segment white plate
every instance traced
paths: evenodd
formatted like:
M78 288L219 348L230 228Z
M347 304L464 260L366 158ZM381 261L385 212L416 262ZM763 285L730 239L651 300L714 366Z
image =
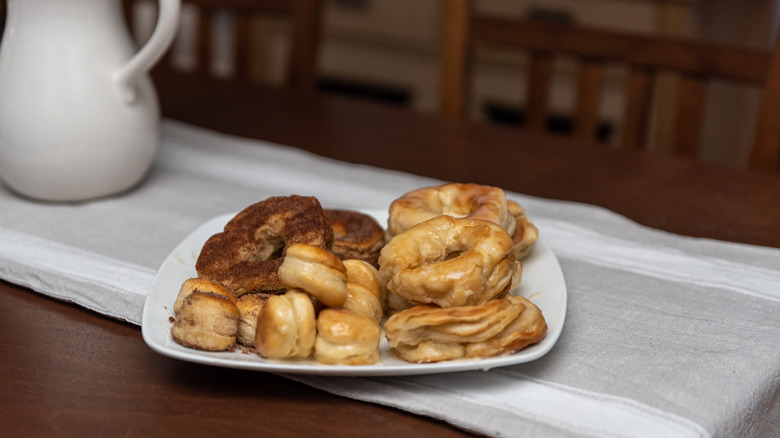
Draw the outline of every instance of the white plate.
M212 235L221 231L225 223L236 214L225 214L207 221L183 240L163 262L146 299L142 322L142 332L145 342L154 350L164 355L181 360L217 366L272 372L319 375L376 376L426 374L473 370L484 370L532 361L545 355L557 341L563 328L567 303L567 290L558 261L547 242L540 236L531 255L524 260L523 278L520 286L512 293L528 298L540 308L548 325L548 332L543 340L514 354L484 359L466 359L426 364L414 364L403 361L392 353L386 340L382 340L380 347L382 363L377 365L355 366L322 365L312 360L280 361L267 360L256 354L239 351L231 352L208 352L183 347L173 340L170 333L173 303L183 282L188 278L196 276L195 263L204 242ZM380 211L364 211L374 217L382 224L386 223L387 213Z

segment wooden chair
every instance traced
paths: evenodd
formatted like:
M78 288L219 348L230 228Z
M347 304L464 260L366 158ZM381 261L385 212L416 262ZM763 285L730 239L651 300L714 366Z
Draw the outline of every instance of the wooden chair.
M623 137L617 142L623 147L641 148L646 146L652 102L654 78L659 72L674 72L680 76L678 116L673 151L681 156L696 157L699 151L708 84L715 78L753 85L764 90L749 167L767 171L777 171L780 152L780 44L769 51L763 51L721 46L701 41L685 40L592 29L572 25L523 19L486 16L474 13L473 0L446 0L443 4L440 111L449 116L465 116L468 106L470 71L472 50L476 44L502 46L527 50L530 58L527 86L526 123L531 128L544 129L548 112L548 102L554 57L563 54L579 59L577 94L573 118L573 135L584 138L595 138L605 68L608 63L618 63L628 66L630 72L627 81L622 126Z
M250 25L257 16L274 16L286 18L290 23L289 48L284 85L303 91L312 91L316 84L316 71L322 12L322 0L182 0L182 7L189 5L197 8L198 13L196 45L196 65L191 69L184 70L173 65L170 58L172 51L154 68L153 75L156 79L162 75L172 76L187 74L205 76L215 80L231 80L252 81L251 58L257 51L251 44ZM232 74L227 77L215 77L210 69L213 54L211 44L213 34L216 28L218 14L228 12L232 18L234 64ZM131 27L135 25L133 21L133 9L136 3L143 0L124 0L125 15Z

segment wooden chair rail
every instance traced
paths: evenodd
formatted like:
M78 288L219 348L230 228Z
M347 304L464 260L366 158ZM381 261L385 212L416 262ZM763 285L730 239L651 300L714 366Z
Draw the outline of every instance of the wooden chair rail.
M484 16L474 16L471 26L472 40L477 43L484 43L522 47L532 50L566 53L583 57L590 57L658 69L670 69L684 73L737 80L763 85L771 55L765 51L723 46L707 42L658 36L640 35L600 29L576 27L564 24Z
M576 85L572 136L590 139L596 138L607 68L617 64L627 70L622 113L622 136L617 142L620 146L635 149L647 148L656 85L660 76L676 76L679 81L676 100L663 109L677 115L671 149L678 155L694 158L699 155L709 84L715 80L731 81L763 90L763 99L750 164L755 169L774 171L780 169L780 84L779 54L772 51L720 45L704 41L630 33L524 19L487 16L474 14L472 0L451 0L443 3L440 111L445 115L463 117L467 113L471 64L474 48L482 46L504 47L522 50L528 55L528 68L525 109L527 127L534 129L545 129L550 111L550 91L555 62L560 56L575 59L578 65Z

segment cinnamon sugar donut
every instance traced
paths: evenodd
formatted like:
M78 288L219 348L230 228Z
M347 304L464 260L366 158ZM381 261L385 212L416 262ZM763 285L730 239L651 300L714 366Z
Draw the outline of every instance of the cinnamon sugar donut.
M357 211L348 210L326 209L325 213L334 231L334 243L330 250L343 260L354 259L367 261L376 267L380 251L385 242L384 230L376 220L370 216Z
M237 338L236 339L238 343L247 346L254 346L257 327L257 319L258 315L269 298L274 295L267 293L251 293L243 295L236 300L236 304L239 311L239 322Z
M390 238L397 235L419 223L436 216L445 215L456 217L465 217L490 221L499 225L511 235L515 230L516 222L509 210L505 192L500 188L470 183L450 183L438 186L423 188L409 192L392 202L389 208L388 228L387 233Z
M379 261L381 277L386 281L387 291L416 303L433 303L445 307L479 304L511 290L519 282L518 267L514 257L512 238L504 229L494 223L483 220L445 216L438 216L416 225L395 237L382 249Z
M388 319L385 325L386 336L391 347L405 360L418 363L435 362L460 358L490 357L515 352L541 340L547 332L547 324L539 308L524 297L507 295L501 298L491 300L481 305L444 308L426 305L418 306L396 313Z
M173 305L174 314L179 312L184 301L191 293L197 290L198 291L216 294L226 296L230 301L235 301L236 297L232 291L222 285L203 278L187 278L182 284Z
M239 310L236 304L236 298L230 293L223 293L223 286L217 285L213 288L207 288L205 284L190 290L188 286L182 287L181 299L178 303L174 322L171 328L171 335L175 342L187 347L209 351L222 351L230 349L235 345L239 327Z
M204 245L196 263L196 269L199 276L218 282L230 288L239 296L251 292L274 291L284 291L277 274L288 246L297 243L304 243L329 249L333 242L333 231L317 198L293 195L286 197L272 197L252 205L241 211L225 225L224 231L211 236Z

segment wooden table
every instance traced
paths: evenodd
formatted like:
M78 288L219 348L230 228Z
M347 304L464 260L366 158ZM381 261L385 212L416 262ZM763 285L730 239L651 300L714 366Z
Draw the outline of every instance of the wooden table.
M158 83L165 115L216 130L303 148L328 157L405 171L448 180L484 183L531 195L590 203L608 208L646 225L687 235L780 247L780 176L760 174L723 167L612 150L602 146L509 128L453 121L342 98L300 95L275 89L261 88L249 91L226 84L218 93L187 90L187 83ZM108 319L69 304L52 300L0 281L0 430L4 436L160 436L266 434L273 436L468 436L446 424L392 409L334 396L271 374L226 369L214 374L213 368L174 360L155 353L144 344L138 327Z

